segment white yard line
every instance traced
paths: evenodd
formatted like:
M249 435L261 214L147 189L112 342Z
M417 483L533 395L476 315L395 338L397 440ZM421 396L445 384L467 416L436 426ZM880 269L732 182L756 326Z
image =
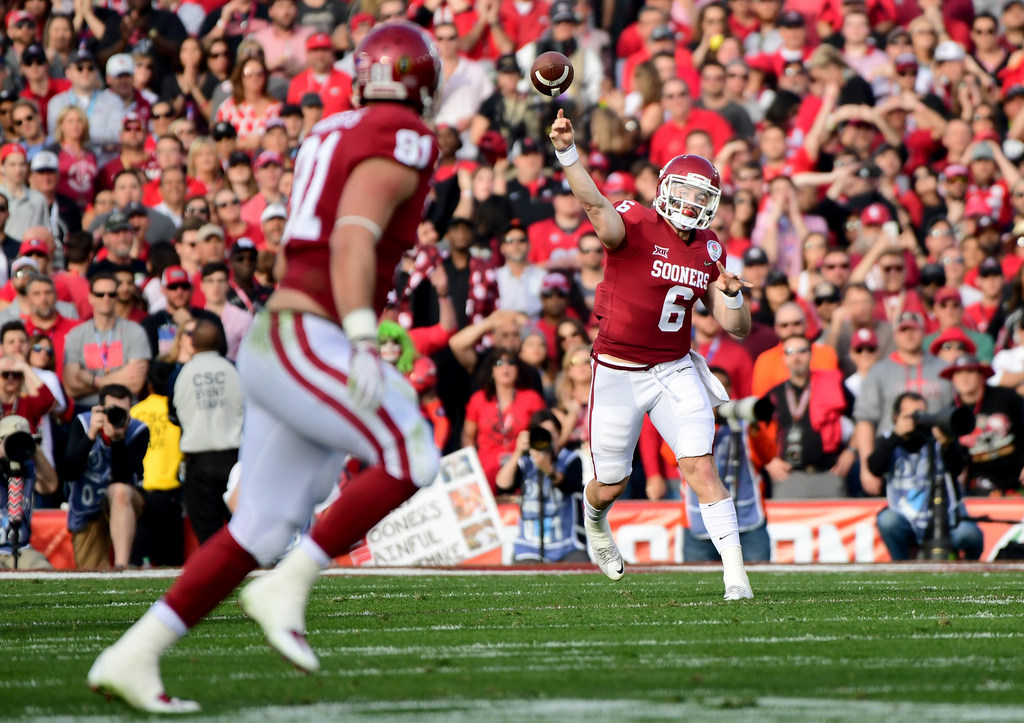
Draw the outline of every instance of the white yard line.
M346 720L371 719L375 721L414 720L424 723L474 722L519 723L525 720L559 721L584 718L590 723L609 721L685 720L718 721L725 723L746 723L755 719L760 723L788 723L794 720L834 721L884 720L888 723L908 723L958 721L975 721L982 723L1022 720L1020 707L976 704L963 705L849 700L833 698L785 698L767 697L737 700L708 697L702 700L667 702L638 699L590 700L574 699L445 699L416 701L327 703L299 706L271 706L240 709L231 713L212 716L189 716L187 720L208 723L306 723L312 720ZM26 717L19 720L37 723L102 723L125 720L124 711L114 708L109 716Z

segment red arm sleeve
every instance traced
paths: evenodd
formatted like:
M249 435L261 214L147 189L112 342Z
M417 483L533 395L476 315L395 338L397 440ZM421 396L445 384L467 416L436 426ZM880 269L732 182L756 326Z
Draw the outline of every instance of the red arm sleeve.
M447 331L438 324L430 327L419 327L410 329L408 333L420 355L429 356L439 351L447 346L449 340L454 334L456 330Z

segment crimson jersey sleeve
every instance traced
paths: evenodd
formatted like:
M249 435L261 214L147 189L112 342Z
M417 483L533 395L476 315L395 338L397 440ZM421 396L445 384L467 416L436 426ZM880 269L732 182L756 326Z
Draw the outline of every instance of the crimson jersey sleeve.
M375 287L375 309L380 310L392 285L393 273L404 251L413 246L429 186L429 179L439 153L435 136L412 109L396 103L375 103L361 109L333 115L317 124L302 145L297 156L289 218L284 238L287 267L281 286L302 291L317 301L334 320L339 322L330 279L330 239L342 195L355 168L370 158L386 158L412 168L420 175L417 191L396 209L377 246L377 275Z
M594 313L599 319L599 332L594 349L599 353L644 364L655 364L682 358L690 351L692 306L720 276L716 261L725 262L725 253L715 234L707 230L692 231L688 241L682 240L671 225L655 211L631 201L625 201L617 207L625 226L625 237L619 247L607 254L604 280L598 290Z

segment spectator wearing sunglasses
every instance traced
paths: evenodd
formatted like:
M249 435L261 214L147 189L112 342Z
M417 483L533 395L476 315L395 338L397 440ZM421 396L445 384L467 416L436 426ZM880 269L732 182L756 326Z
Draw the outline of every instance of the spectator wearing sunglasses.
M56 401L52 393L27 361L27 337L24 325L19 321L11 321L4 324L0 329L0 347L3 351L3 355L0 359L0 407L2 407L2 416L17 414L27 419L33 433L38 431L40 421L53 407Z
M498 288L498 303L501 308L522 312L530 316L536 315L541 311L540 296L541 284L547 272L540 266L530 263L528 259L530 245L526 229L518 219L512 219L501 241L500 251L505 263L494 272Z
M152 356L145 332L139 324L116 316L117 280L109 272L99 272L90 279L90 299L93 309L93 318L72 329L65 338L65 355L62 381L78 413L86 412L99 402L98 390L107 384L124 384L133 396L139 394L144 387L150 360Z
M6 35L9 44L4 57L4 63L10 71L10 78L13 82L15 87L24 87L24 80L20 67L22 56L26 49L37 41L36 32L37 26L35 17L30 13L24 10L14 10L7 15L6 28Z
M160 357L166 353L176 337L179 327L190 319L207 319L215 323L218 328L222 340L226 338L218 316L199 307L192 306L193 296L193 285L187 271L180 266L174 265L166 267L161 276L161 284L166 303L163 309L148 316L141 324L147 337L152 357Z
M26 48L22 55L21 62L21 70L24 76L26 86L20 93L20 97L35 104L37 109L36 119L37 133L45 139L47 126L47 106L50 99L59 93L66 91L71 87L70 81L63 78L51 78L49 70L49 63L46 53L40 45L32 44ZM17 128L17 119L13 119Z

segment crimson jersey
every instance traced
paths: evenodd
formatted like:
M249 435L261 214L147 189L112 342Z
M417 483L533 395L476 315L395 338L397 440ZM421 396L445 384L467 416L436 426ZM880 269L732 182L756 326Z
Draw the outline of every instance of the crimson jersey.
M707 230L694 230L689 244L682 241L669 224L655 210L627 200L616 206L625 225L625 237L619 247L607 253L604 279L597 289L594 313L600 319L599 332L593 348L597 352L644 364L654 364L680 359L691 350L691 307L719 277L716 261L725 262L725 253L714 232Z
M404 251L413 246L430 179L439 151L434 135L413 109L394 103L374 103L364 108L333 115L316 124L297 154L289 217L284 234L287 270L279 286L303 291L319 303L336 322L340 323L331 287L329 244L340 200L351 173L363 161L378 157L392 159L417 171L420 177L417 193L397 208L377 247L377 275L375 291L375 310L380 311L393 284L393 273Z

